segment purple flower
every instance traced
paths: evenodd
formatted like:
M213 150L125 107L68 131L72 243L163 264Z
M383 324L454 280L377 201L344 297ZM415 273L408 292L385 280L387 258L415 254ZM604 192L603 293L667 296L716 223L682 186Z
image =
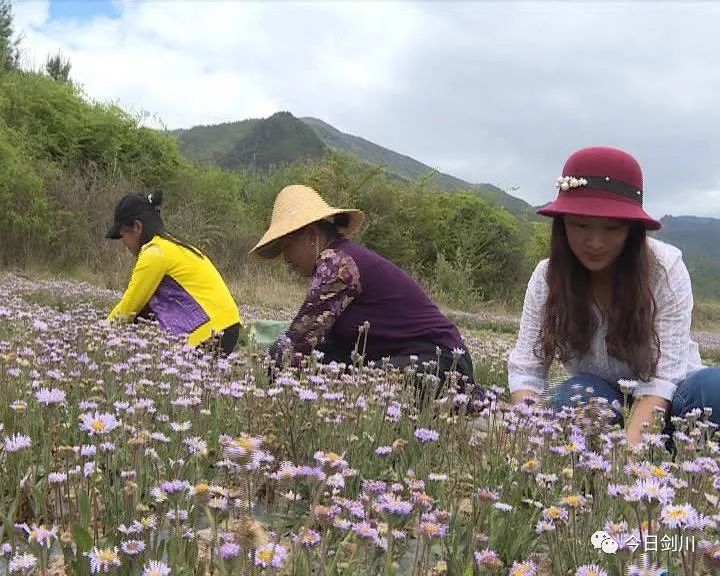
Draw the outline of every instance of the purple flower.
M300 541L304 547L309 549L317 546L321 542L321 537L319 533L310 529L308 529L303 531L302 535L300 537Z
M439 437L439 433L433 430L424 428L420 428L415 431L414 435L421 443L425 444L438 441Z
M367 522L364 521L353 525L352 529L354 533L358 536L363 539L375 541L379 535L379 531Z
M689 504L681 505L667 505L662 508L661 515L661 522L671 529L682 528L694 528L699 518L696 510Z
M94 474L101 471L97 467L95 461L85 463L83 470L83 474L85 478L90 478Z
M379 509L384 512L398 516L409 516L413 511L413 505L411 502L405 501L392 494L385 493L380 496L377 503Z
M375 454L378 456L383 457L387 456L392 453L393 450L391 446L381 446L377 448L376 447Z
M168 565L162 562L152 560L144 565L143 576L168 576L171 574L171 570Z
M202 454L207 452L207 442L198 437L191 437L183 440L183 444L185 444L191 454Z
M537 572L537 566L532 561L519 562L515 561L512 565L508 574L508 576L536 576Z
M84 553L89 558L91 571L92 574L106 574L111 572L115 567L119 567L121 564L117 547L100 549L94 546L90 553Z
M497 552L489 549L474 552L475 562L479 568L491 568L496 569L502 567L503 564Z
M447 525L431 521L425 521L420 523L418 530L419 534L431 540L439 539L445 536L447 532Z
M575 573L575 576L608 576L608 574L605 570L598 566L594 564L590 565L584 565L578 568Z
M654 501L662 504L666 504L673 500L675 493L673 488L664 485L658 481L653 479L646 480L639 480L630 490L637 490L641 500L644 500L650 503Z
M125 555L133 557L137 556L143 553L145 549L145 543L141 540L129 540L121 542L120 549Z
M402 412L400 403L396 402L392 402L387 409L386 416L386 420L391 422L396 423L400 420Z
M8 566L10 574L15 574L28 575L34 572L37 565L37 558L31 554L27 553L20 555L16 554L10 561Z
M237 558L239 555L241 550L239 545L233 542L226 542L222 544L219 550L219 554L223 560L231 560Z
M82 422L81 427L82 430L87 432L90 436L107 434L120 426L120 423L113 414L94 412L81 415Z
M47 406L57 404L61 404L65 403L66 397L65 391L55 388L50 389L46 388L42 388L35 393L37 401Z
M12 453L27 449L31 447L32 442L30 437L26 435L15 434L12 436L6 436L4 443L4 449L6 453Z
M379 480L365 480L362 484L362 491L371 494L380 494L386 491L387 487L386 482Z
M254 559L255 565L264 568L270 567L275 568L282 568L287 558L287 549L279 544L269 543L262 546L255 551Z
M27 534L28 541L37 543L41 546L48 549L52 548L53 542L57 537L58 528L55 527L49 530L43 525L34 524L30 527L26 524L21 525Z

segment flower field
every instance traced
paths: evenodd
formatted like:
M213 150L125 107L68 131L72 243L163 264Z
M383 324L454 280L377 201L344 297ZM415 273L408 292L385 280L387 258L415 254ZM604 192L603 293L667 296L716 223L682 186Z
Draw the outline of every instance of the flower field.
M720 574L719 447L705 413L678 420L672 450L656 428L648 430L640 447L630 450L620 429L608 425L608 407L599 402L556 415L539 406L507 407L502 370L506 345L469 339L485 393L460 389L453 377L442 383L432 362L401 373L381 363L342 369L315 356L304 359L300 367L272 371L263 355L242 349L227 360L199 355L150 324L110 325L102 319L116 295L82 283L30 281L11 275L0 278L0 574L280 575L539 575Z

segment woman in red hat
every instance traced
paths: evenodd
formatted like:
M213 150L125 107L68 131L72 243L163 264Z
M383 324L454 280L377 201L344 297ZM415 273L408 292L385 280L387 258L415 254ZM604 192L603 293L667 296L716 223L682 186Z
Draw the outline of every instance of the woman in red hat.
M571 154L557 183L558 193L556 200L537 212L553 218L549 258L538 263L526 291L518 341L508 360L509 382L513 403L547 394L556 410L588 399L589 395L605 397L615 410L618 422L622 419L619 408L628 389L632 391L632 410L625 428L632 444L641 441L644 424L653 422L655 410L663 410L667 416L682 416L694 409L712 408L711 421L720 423L720 368L704 368L697 347L690 334L693 300L690 278L679 249L648 236L646 231L659 229L662 225L643 210L643 175L637 160L622 150L608 147L590 147ZM554 358L560 361L572 377L548 391L547 373Z

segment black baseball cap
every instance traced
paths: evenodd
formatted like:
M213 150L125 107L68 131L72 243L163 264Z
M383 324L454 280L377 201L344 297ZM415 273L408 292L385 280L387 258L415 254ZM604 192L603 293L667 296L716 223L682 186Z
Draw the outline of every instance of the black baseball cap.
M124 226L129 225L140 216L151 211L157 211L162 199L162 194L160 190L149 194L137 193L131 193L127 194L117 203L114 213L114 220L113 224L106 233L105 237L109 239L121 239L120 231Z

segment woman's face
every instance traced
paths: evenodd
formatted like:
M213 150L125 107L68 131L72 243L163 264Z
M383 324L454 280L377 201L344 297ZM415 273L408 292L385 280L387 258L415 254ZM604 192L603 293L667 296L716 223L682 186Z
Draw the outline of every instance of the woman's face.
M142 222L135 220L132 225L123 227L120 232L122 242L125 246L134 256L138 256L142 246L141 239L143 228Z
M298 231L289 234L280 240L280 244L284 260L289 266L301 275L306 277L310 277L314 271L317 255L317 243L319 240L319 235L315 229L310 225Z
M596 273L608 270L613 266L623 249L630 230L630 224L619 219L573 216L569 215L564 217L564 223L567 237L570 248L581 263L592 273Z

